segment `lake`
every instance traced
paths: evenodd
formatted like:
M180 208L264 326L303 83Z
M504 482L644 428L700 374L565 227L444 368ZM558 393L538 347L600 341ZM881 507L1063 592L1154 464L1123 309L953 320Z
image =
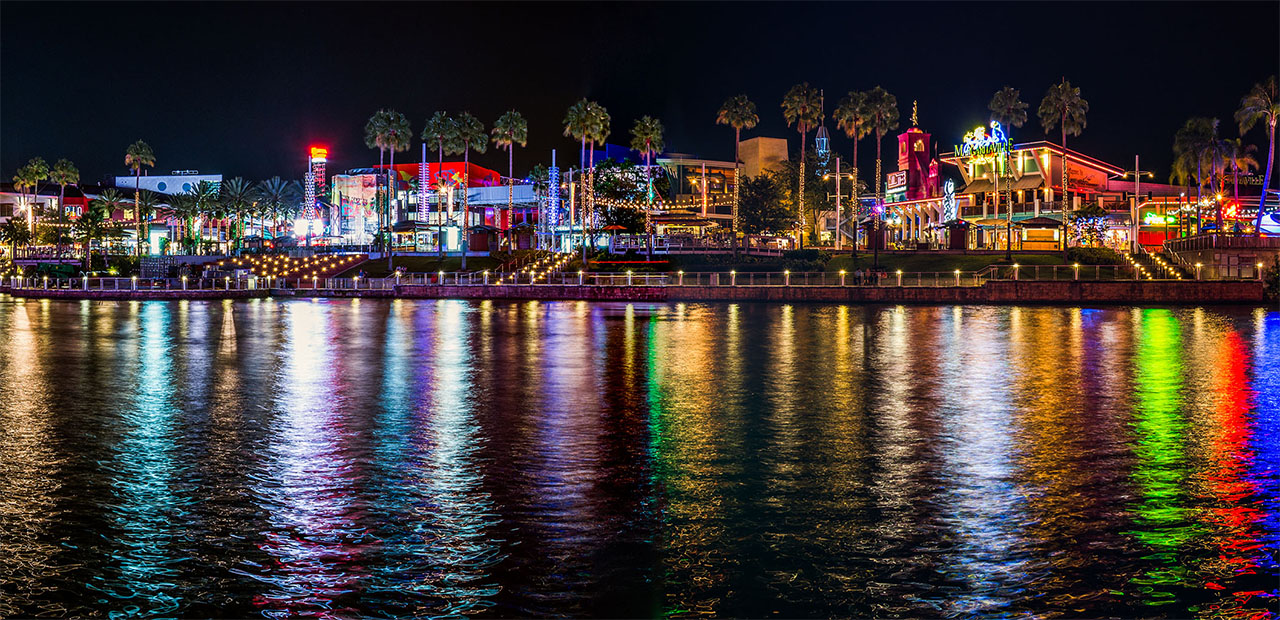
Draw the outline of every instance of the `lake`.
M4 298L0 309L0 616L659 616L1119 616L1276 617L1280 578L1280 312L1252 308L884 307L812 305L269 299L231 302L79 302Z

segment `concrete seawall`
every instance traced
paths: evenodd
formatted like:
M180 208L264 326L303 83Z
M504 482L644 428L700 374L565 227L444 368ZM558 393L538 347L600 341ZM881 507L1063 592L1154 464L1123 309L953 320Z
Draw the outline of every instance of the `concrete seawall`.
M150 290L88 291L73 289L17 289L6 291L17 298L120 300L237 299L274 297L453 299L575 300L628 302L707 301L941 304L1258 304L1265 303L1263 283L1255 281L990 281L979 287L745 286L669 286L477 285L402 285L392 290L310 289L163 291Z

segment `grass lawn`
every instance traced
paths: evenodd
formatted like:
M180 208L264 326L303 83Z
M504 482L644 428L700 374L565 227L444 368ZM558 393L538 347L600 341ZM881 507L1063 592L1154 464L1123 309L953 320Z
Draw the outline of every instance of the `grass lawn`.
M410 273L426 273L442 271L452 272L461 270L461 257L446 257L442 263L437 256L395 256L394 265L398 267L402 266ZM387 267L387 258L380 258L367 261L335 276L344 278L353 276L362 269L366 272L366 277L386 277L392 274ZM501 264L496 259L489 257L467 257L467 267L468 271L491 270L495 269Z
M880 254L879 264L890 272L900 270L907 272L949 272L958 269L962 271L977 271L997 262L1003 262L1004 255L981 255L920 253L922 254ZM826 271L866 269L874 264L872 253L859 252L856 262L848 253L834 257L826 265ZM1024 265L1064 265L1061 255L1031 254L1014 254L1012 262Z

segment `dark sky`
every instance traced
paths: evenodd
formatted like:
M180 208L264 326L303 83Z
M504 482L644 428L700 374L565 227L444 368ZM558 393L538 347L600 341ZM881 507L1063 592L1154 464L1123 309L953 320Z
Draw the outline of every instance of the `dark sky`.
M1237 135L1231 116L1250 85L1280 71L1280 3L915 3L873 4L667 3L445 4L411 3L24 3L0 2L0 172L6 182L30 156L73 159L87 181L122 173L125 146L140 138L152 144L160 171L195 169L254 180L274 175L301 178L306 145L330 146L330 172L377 162L378 154L362 146L363 123L380 106L406 113L416 134L433 110L470 111L489 124L505 109L518 108L530 121L529 145L515 154L518 175L559 148L562 163L578 159L573 142L561 136L564 109L583 95L599 101L613 114L612 141L625 144L635 117L657 115L667 127L667 149L727 160L732 156L732 130L714 124L716 109L726 97L745 92L757 103L762 120L754 134L795 138L782 119L778 103L790 85L803 81L826 90L829 110L846 91L882 85L897 96L905 129L912 99L919 99L921 123L946 150L965 132L986 120L989 96L1004 84L1020 88L1032 118L1010 137L1019 142L1045 136L1033 113L1047 87L1064 75L1081 89L1091 108L1086 131L1068 145L1118 165L1130 165L1136 152L1166 180L1172 135L1188 116L1221 117L1225 136ZM492 149L476 161L505 172L506 157ZM874 161L874 143L860 144L864 169ZM848 158L851 142L836 134L832 146ZM1265 149L1265 137L1255 129L1248 139ZM416 143L404 160L418 160Z

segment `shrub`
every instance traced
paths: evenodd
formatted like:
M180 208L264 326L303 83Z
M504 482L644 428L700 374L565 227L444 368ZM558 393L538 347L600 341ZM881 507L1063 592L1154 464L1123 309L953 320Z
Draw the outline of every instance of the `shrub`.
M1124 264L1124 258L1117 252L1109 248L1077 247L1071 247L1067 253L1067 263L1078 263L1084 265L1119 265Z
M830 252L810 248L812 249L793 250L783 251L782 258L787 261L801 261L818 262L824 264L831 260L832 256Z

